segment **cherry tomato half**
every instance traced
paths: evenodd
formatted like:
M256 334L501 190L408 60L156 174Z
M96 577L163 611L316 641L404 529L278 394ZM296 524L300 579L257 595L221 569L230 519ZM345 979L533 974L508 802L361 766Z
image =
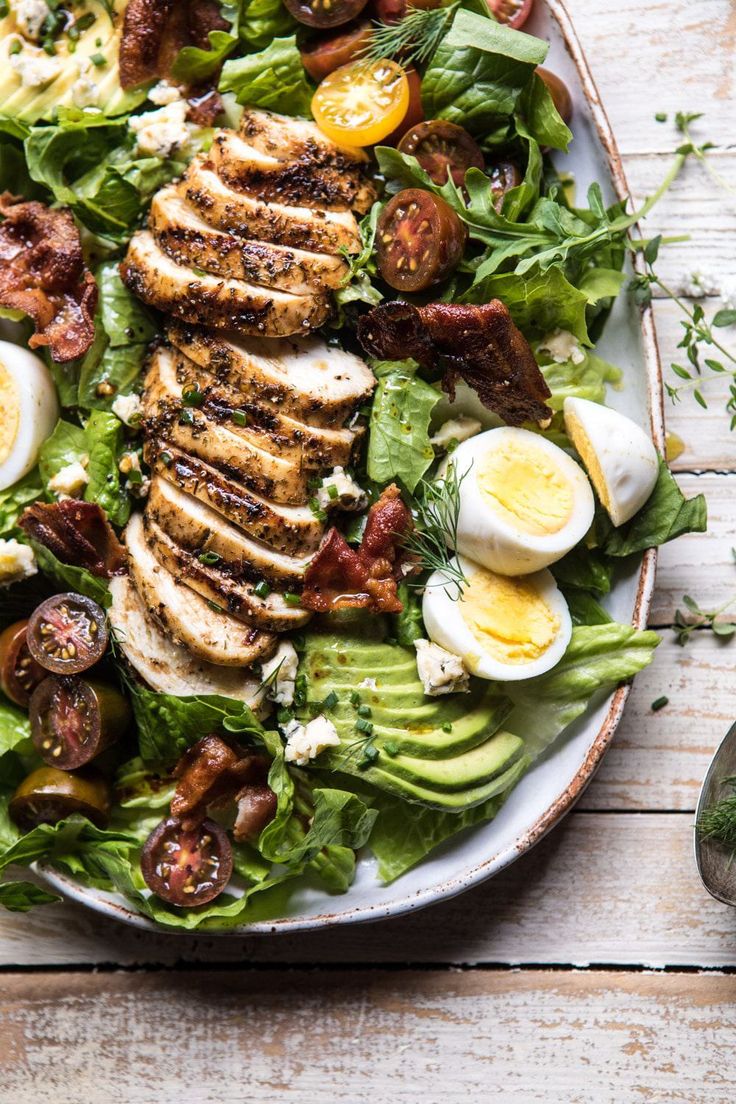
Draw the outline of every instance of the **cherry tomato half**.
M348 22L357 17L366 5L367 0L284 0L285 5L294 18L300 23L312 27L325 29L335 27Z
M92 769L75 774L46 766L33 771L19 786L10 801L9 810L12 820L24 831L28 831L42 823L54 824L73 814L79 814L86 817L99 827L104 828L108 822L111 803L110 788L102 775Z
M27 633L28 648L33 658L47 670L57 674L76 674L86 670L99 660L104 653L108 642L108 632L105 614L101 607L90 598L70 592L52 596L42 603L30 617Z
M534 0L488 0L489 8L499 22L507 24L515 29L521 28L530 16Z
M522 175L517 165L510 161L496 161L487 171L491 182L491 189L494 199L494 205L500 212L506 193L522 183Z
M231 844L223 828L213 821L206 819L194 829L186 832L177 818L169 818L157 826L147 839L141 854L141 870L146 884L157 896L178 907L202 905L220 895L232 876L233 860Z
M353 61L370 42L372 34L371 23L364 21L349 28L345 28L333 36L316 38L302 46L300 50L302 63L306 71L313 80L319 82L340 67Z
M467 235L466 228L457 215L443 199L421 189L406 189L399 193L386 205L379 218L376 237L378 266L382 277L389 285L397 290L410 293L423 290L447 277L457 265L463 253Z
M31 694L37 685L47 676L47 672L34 660L29 651L26 638L28 619L12 623L0 635L0 687L5 695L16 704L23 708L28 706Z
M537 67L536 73L546 84L556 108L565 123L569 123L573 112L571 95L566 85L558 75L541 67Z
M130 721L130 710L127 700L113 687L97 682L68 677L49 676L33 692L30 703L31 734L34 747L45 763L66 770L72 770L89 762L124 733Z
M415 69L406 69L406 73L409 89L409 103L406 114L398 128L381 141L384 145L398 146L400 140L407 130L424 121L424 114L421 93L421 77Z
M420 123L406 131L397 148L403 153L414 156L436 185L444 185L447 181L448 169L457 187L463 186L466 170L471 167L484 168L484 158L479 146L463 127L443 120L434 120Z
M384 59L371 62L359 60L339 68L325 78L318 87L312 100L312 114L320 129L332 140L339 144L363 147L378 143L398 127L405 116L409 105L409 84L403 69L394 61Z
M410 0L374 0L373 9L377 20L390 25L398 23L406 16ZM411 7L427 10L438 8L442 6L444 0L412 0Z

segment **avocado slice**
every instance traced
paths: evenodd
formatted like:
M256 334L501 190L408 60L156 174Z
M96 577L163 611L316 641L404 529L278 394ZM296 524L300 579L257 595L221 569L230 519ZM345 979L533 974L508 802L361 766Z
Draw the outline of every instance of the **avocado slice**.
M522 755L504 772L492 779L478 786L469 789L453 792L438 791L390 774L378 768L370 768L363 773L366 780L378 788L392 793L406 800L442 810L460 812L480 804L512 787L523 776L531 761L529 757Z
M479 785L504 772L522 753L524 745L522 738L502 731L468 751L454 757L432 760L399 755L388 757L383 750L377 763L385 772L433 789L451 792L467 790ZM375 744L381 749L380 741Z

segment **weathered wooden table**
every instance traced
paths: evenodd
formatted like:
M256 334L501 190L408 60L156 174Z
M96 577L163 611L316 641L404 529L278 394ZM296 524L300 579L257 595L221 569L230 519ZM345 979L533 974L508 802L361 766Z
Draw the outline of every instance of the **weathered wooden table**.
M723 644L701 631L681 650L668 628L685 591L707 608L724 602L736 588L736 436L729 432L724 385L707 385L708 411L689 400L669 411L669 427L687 446L674 465L687 492L705 491L710 505L710 533L683 539L663 552L651 622L664 636L655 664L639 678L614 745L575 812L533 852L497 879L447 904L401 920L312 936L225 940L141 935L69 905L0 918L0 1015L0 1100L9 1104L100 1104L114 1099L124 1104L412 1101L633 1102L731 1103L736 1089L736 913L712 901L700 887L692 857L693 808L710 755L734 717L736 642ZM677 110L705 112L696 132L717 144L709 159L736 186L736 3L732 0L568 0L619 142L633 192L640 199L660 181L677 140L672 120ZM661 275L678 287L697 269L709 274L711 292L736 276L736 200L693 163L649 221L650 231L693 236L662 254ZM677 310L663 301L656 315L666 374L680 334ZM655 714L649 705L664 693L671 704Z

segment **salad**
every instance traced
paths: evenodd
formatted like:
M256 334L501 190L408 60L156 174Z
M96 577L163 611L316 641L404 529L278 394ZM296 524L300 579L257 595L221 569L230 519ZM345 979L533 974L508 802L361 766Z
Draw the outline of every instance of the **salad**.
M157 2L146 0L2 0L0 25L0 561L0 904L19 911L57 899L17 870L40 862L95 888L119 892L143 915L169 928L227 928L287 912L290 894L305 884L327 895L349 892L360 857L384 883L399 878L445 841L494 817L528 768L590 705L650 663L658 636L612 620L604 597L645 550L707 525L703 496L686 501L644 429L605 403L622 374L595 351L638 243L628 235L639 217L592 185L583 201L563 167L573 119L569 90L543 66L548 45L522 30L532 1L276 0Z

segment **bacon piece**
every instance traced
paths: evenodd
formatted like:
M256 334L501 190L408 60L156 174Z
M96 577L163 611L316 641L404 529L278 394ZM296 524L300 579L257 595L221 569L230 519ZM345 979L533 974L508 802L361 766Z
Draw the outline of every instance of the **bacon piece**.
M336 528L330 529L317 553L307 569L302 597L302 607L321 613L344 608L367 608L376 612L397 613L404 609L397 595L397 583L402 576L401 541L413 526L410 511L401 498L398 486L390 485L382 494L380 498L370 509L361 545L357 550L351 548Z
M171 814L181 820L186 832L194 828L207 816L211 807L222 807L235 800L238 808L233 834L237 841L256 838L275 813L277 801L276 796L266 783L270 762L264 755L234 747L215 734L208 734L186 751L175 767L172 775L179 781L171 802Z
M420 308L403 302L393 302L376 306L358 322L358 336L365 350L371 355L384 359L414 358L424 367L434 367L439 361L444 367L443 389L454 399L456 379L460 377L477 392L481 402L511 425L547 421L552 413L546 403L550 392L527 341L514 323L505 305L498 300L480 305L433 303Z
M94 339L94 316L98 295L96 280L85 264L78 230L68 209L52 210L38 201L19 202L8 192L0 194L0 213L5 219L0 225L0 306L23 311L33 319L36 331L29 341L29 347L49 346L52 358L58 362L65 362L86 354Z
M213 30L228 30L229 24L220 13L220 4L213 0L129 0L125 13L119 51L119 71L122 88L128 89L154 79L169 76L180 49L189 45L209 50L209 32Z
M67 499L54 503L35 503L25 509L18 522L19 526L33 539L50 550L61 562L87 568L94 575L107 578L125 571L125 549L119 541L104 512L98 504L74 499Z

